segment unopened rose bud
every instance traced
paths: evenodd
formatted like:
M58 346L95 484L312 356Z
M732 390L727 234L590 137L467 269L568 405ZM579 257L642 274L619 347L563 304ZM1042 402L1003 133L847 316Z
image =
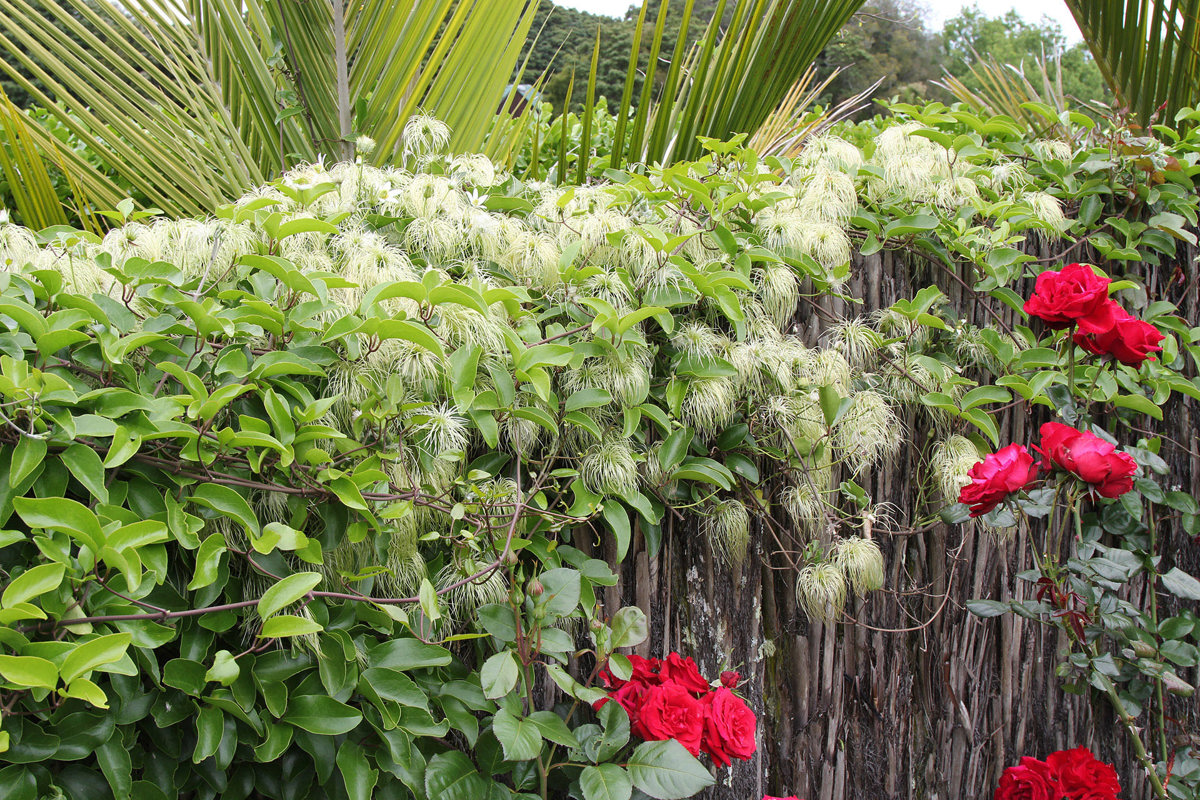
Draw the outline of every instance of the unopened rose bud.
M736 671L723 671L720 676L720 680L723 686L730 689L736 688L736 686L741 682L741 675Z
M535 598L540 597L544 592L544 586L536 578L530 581L527 590L529 595Z
M597 619L593 619L589 625L590 629L594 632L599 632L604 626L602 622Z
M509 551L505 553L504 559L504 563L509 566L515 566L518 562L518 557L515 551Z

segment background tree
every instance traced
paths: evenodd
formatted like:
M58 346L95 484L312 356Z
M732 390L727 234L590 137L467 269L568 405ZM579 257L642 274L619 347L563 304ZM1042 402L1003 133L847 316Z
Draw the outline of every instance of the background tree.
M835 103L859 92L876 80L883 79L876 93L881 98L897 96L906 101L929 97L930 82L939 75L943 56L938 35L927 30L923 6L911 0L874 0L865 5L838 33L817 59L819 73L825 75L837 67L842 70L829 86L829 101Z
M1108 102L1111 97L1100 70L1083 41L1068 47L1061 27L1047 16L1036 22L1030 22L1012 10L1002 15L991 18L974 5L947 21L942 32L942 64L947 72L974 90L979 88L978 80L970 72L970 66L981 54L1000 63L1032 69L1036 58L1060 58L1062 62L1063 93L1083 103Z

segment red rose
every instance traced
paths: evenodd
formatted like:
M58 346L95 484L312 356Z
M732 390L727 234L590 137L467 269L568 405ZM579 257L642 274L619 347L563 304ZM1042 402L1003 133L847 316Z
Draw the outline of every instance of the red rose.
M765 795L762 800L800 800L796 795L790 796L785 798Z
M1097 493L1104 497L1115 498L1131 490L1137 465L1133 458L1126 453L1118 452L1114 445L1088 432L1084 432L1060 423L1050 422L1041 427L1042 444L1037 449L1044 455L1042 467L1048 469L1055 465L1074 474L1082 480L1090 484Z
M632 674L629 682L645 685L654 685L662 682L660 672L663 662L654 658L647 659L637 655L627 656L631 664ZM602 681L610 688L618 688L625 685L627 681L617 678L607 665L599 674Z
M710 687L707 681L702 677L692 657L683 657L672 651L662 663L661 674L664 682L671 681L696 694L704 694L708 692Z
M647 688L642 698L638 714L638 724L632 731L647 741L674 739L694 755L698 755L705 726L705 708L686 688L674 683L668 682Z
M1018 766L1009 767L1004 771L994 795L994 800L1059 800L1060 796L1054 774L1046 763L1030 757L1022 757Z
M971 506L970 516L975 517L985 514L997 507L1008 496L1030 484L1037 476L1037 469L1032 456L1023 445L1012 444L991 455L975 465L968 473L972 483L962 488L959 498L960 502Z
M1057 778L1060 792L1069 800L1114 800L1121 789L1115 770L1109 765L1096 759L1088 748L1079 747L1069 750L1056 752L1047 757L1047 763Z
M1069 442L1079 436L1081 432L1073 427L1057 422L1047 422L1040 427L1041 445L1035 445L1034 449L1043 454L1041 468L1048 471L1052 470L1056 465L1064 469L1068 469L1069 455L1066 446Z
M720 676L720 683L727 688L732 689L736 688L741 680L740 674L736 671L723 671Z
M1074 335L1074 342L1093 354L1100 355L1112 355L1114 359L1128 366L1138 366L1147 359L1153 359L1151 353L1163 350L1159 343L1165 338L1156 327L1130 315L1116 303L1113 303L1114 325L1106 331L1087 334L1081 332Z
M593 704L593 709L598 711L610 700L617 702L626 712L631 724L631 729L636 729L638 725L638 716L642 701L647 689L644 684L633 682L628 682L618 689L610 693L608 697L602 698Z
M1113 308L1108 299L1108 287L1111 281L1096 274L1089 264L1069 264L1060 271L1045 271L1038 275L1034 291L1024 305L1024 309L1027 314L1041 318L1051 329L1064 329L1076 324L1082 333L1098 333L1110 329L1114 323Z
M749 759L756 750L756 716L743 700L725 687L721 687L703 698L706 713L702 749L719 765L729 766L732 758Z

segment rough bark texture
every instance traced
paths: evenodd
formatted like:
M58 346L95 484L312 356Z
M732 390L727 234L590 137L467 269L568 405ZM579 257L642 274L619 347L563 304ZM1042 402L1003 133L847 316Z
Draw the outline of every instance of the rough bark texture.
M909 536L877 532L890 571L886 589L846 608L861 624L812 624L796 606L793 576L772 553L773 541L757 523L750 555L738 570L715 561L693 518L666 522L662 552L650 559L640 536L607 603L637 603L650 614L652 635L641 652L660 656L674 649L695 656L706 676L732 666L747 680L741 692L760 710L760 747L755 759L719 772L722 782L702 796L715 800L760 800L765 792L817 800L939 799L991 798L1001 771L1024 755L1044 757L1053 750L1083 745L1118 767L1125 799L1149 798L1148 788L1104 696L1065 694L1053 669L1065 644L1052 628L1012 615L982 620L965 611L967 600L1030 594L1029 584L1015 580L1016 573L1031 568L1024 532L1002 541L969 525L943 526ZM993 319L959 281L923 260L901 252L884 252L858 260L850 293L865 299L859 313L869 313L932 283L940 286L966 318L985 326ZM890 501L900 509L900 525L911 523L925 471L919 459L927 432L910 411L911 439L898 458L869 476L867 487L876 501ZM1176 487L1197 495L1200 460L1195 404L1174 399L1166 409L1164 452ZM1181 250L1175 263L1144 270L1150 296L1174 301L1188 320L1197 321L1195 252ZM1200 549L1176 529L1161 540L1166 561L1200 575ZM1002 441L1028 442L1042 418L1030 419L1023 405L998 419ZM1185 731L1195 729L1200 710L1194 699L1174 701L1173 714ZM796 329L815 342L823 326L821 316L799 315ZM1052 268L1059 244L1040 242L1027 245ZM1003 317L1015 318L1000 302L988 301ZM1076 250L1070 260L1086 260L1090 254ZM836 301L826 308L840 316L844 311ZM1195 669L1180 674L1195 683Z

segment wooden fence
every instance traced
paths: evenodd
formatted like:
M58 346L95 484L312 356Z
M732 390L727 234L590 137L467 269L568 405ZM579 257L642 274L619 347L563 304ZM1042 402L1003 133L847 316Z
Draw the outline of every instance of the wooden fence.
M846 607L858 623L812 624L796 606L793 572L782 570L760 523L755 524L750 557L735 571L717 563L693 519L664 522L663 552L649 559L639 535L618 584L604 598L609 609L636 602L651 617L651 636L641 653L660 656L674 649L694 656L707 676L730 664L747 680L741 691L760 714L760 748L754 759L720 771L721 781L703 796L715 800L760 800L765 793L815 800L990 800L1002 770L1023 755L1042 757L1055 750L1083 745L1117 766L1127 800L1150 796L1119 725L1102 696L1066 694L1053 670L1066 643L1048 626L1010 614L981 621L964 608L969 599L1029 596L1030 585L1014 576L1030 567L1025 530L1004 541L971 525L944 526L909 535L875 531L888 565L887 589ZM860 314L885 307L931 283L938 284L967 319L986 326L990 317L962 283L922 259L897 250L857 259L851 293L864 299ZM911 437L899 456L869 475L868 492L899 507L901 526L910 520L924 473L918 445L928 435L915 413L908 413ZM1160 429L1173 439L1162 446L1177 488L1198 495L1200 444L1195 403L1172 399ZM1146 280L1151 298L1172 300L1193 323L1199 319L1195 251L1181 248L1174 264L1134 267ZM1165 558L1193 574L1200 574L1200 547L1176 529L1161 538ZM1032 417L1023 404L997 418L1003 441L1028 442L1045 416ZM1197 730L1200 708L1195 698L1173 700L1171 711L1182 737ZM1029 242L1029 251L1054 269L1061 243ZM796 328L814 343L823 326L820 315L799 315ZM837 300L824 304L837 316L845 311ZM1197 671L1188 668L1180 676L1194 684ZM1017 321L1001 303L990 301L997 311ZM1086 249L1076 250L1070 260L1088 260Z

